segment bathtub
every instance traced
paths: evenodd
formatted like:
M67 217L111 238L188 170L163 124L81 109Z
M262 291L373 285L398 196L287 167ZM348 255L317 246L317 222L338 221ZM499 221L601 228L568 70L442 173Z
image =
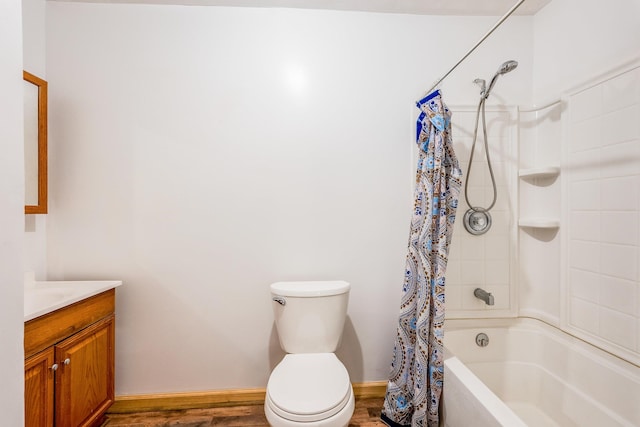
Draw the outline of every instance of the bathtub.
M444 425L450 427L525 427L569 426L584 427L640 426L640 368L542 322L532 319L481 319L447 320L445 330L445 381L443 389L442 408ZM476 335L484 332L490 339L485 348L476 344Z

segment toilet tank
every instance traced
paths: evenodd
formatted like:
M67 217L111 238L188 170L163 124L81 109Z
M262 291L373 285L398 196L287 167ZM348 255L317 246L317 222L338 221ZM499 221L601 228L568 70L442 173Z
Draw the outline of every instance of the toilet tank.
M301 281L297 282L278 282L271 285L275 321L281 348L288 353L325 353L334 352L340 343L346 317L350 284L344 281Z

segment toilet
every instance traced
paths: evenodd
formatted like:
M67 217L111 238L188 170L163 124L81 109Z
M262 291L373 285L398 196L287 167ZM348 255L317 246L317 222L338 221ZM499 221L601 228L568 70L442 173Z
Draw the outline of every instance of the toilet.
M300 281L296 282L278 282L271 285L275 322L281 348L287 353L271 374L267 385L265 401L265 414L271 427L347 427L354 411L355 399L348 372L334 353L340 343L346 317L350 284L344 281Z

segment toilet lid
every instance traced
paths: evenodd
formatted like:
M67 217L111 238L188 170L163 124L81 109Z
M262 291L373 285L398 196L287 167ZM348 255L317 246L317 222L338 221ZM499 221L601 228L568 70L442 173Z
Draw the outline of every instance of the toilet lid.
M348 373L344 366L333 353L314 353L310 354L288 354L275 368L268 381L267 392L272 408L279 416L295 421L304 421L309 422L330 417L341 410L348 402L351 391L351 386Z

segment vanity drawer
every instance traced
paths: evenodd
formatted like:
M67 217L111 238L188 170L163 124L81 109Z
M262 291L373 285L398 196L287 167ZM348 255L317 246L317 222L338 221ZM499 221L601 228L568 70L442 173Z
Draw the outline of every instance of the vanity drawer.
M115 312L115 288L106 291L26 322L24 326L24 343L25 359L49 347Z

